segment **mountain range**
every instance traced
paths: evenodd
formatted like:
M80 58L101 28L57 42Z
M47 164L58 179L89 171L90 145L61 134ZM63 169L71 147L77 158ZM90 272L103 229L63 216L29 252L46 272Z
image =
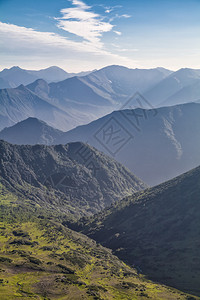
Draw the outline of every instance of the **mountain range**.
M127 299L183 299L191 300L200 299L199 279L200 275L199 256L199 211L200 167L155 187L150 188L122 165L89 145L79 142L53 146L39 145L14 145L0 140L0 234L1 238L0 265L2 272L0 280L0 293L12 298L13 293L18 296L30 295L53 299L68 294L69 298L114 299L123 297ZM187 129L191 136L191 129L198 129L199 124L197 120L199 104L193 103L154 110L137 109L131 112L138 116L144 115L139 124L140 134L145 132L147 126L150 132L155 132L157 139L159 135L155 130L161 127L162 121L170 117L177 137L184 120L189 124L189 118L193 117L193 125ZM53 143L65 139L68 134L52 128L43 122L34 118L30 118L2 131L8 133L12 139L19 137L21 131L21 141L28 139L33 142ZM116 111L117 115L106 120L106 124L112 120L112 125L122 123L126 130L128 111ZM163 132L161 142L168 152ZM144 123L154 120L159 116L158 120L152 125ZM165 130L172 127L167 126L164 131L168 137L169 132ZM189 152L185 140L184 151ZM104 135L107 129L103 125ZM100 137L98 128L96 137ZM162 168L160 176L164 173ZM186 126L182 129L186 132Z
M133 70L118 66L110 66L101 70L93 72L92 76L89 75L81 77L76 76L65 80L48 84L44 79L38 79L26 86L21 85L13 89L4 89L0 90L0 130L4 128L12 125L29 117L35 117L46 122L51 126L66 131L82 124L86 124L90 121L94 120L112 111L114 107L121 106L122 101L128 96L131 90L135 91L138 83L140 86L143 80L144 86L149 86L156 83L166 76L166 70L155 69L149 70ZM45 111L39 109L35 106L35 102L39 102L38 106L45 105ZM27 79L26 84L34 78L30 79L23 70L24 78ZM123 87L129 77L129 83L124 90ZM13 77L20 80L20 76L16 76L14 71ZM36 75L29 74L31 77ZM8 71L4 70L4 73Z
M179 175L195 167L199 164L200 154L200 144L199 140L200 122L200 104L193 103L176 106L145 110L141 109L116 111L87 125L81 126L67 132L63 132L55 129L49 126L42 121L34 118L29 118L11 127L5 129L0 132L0 138L14 144L44 144L48 145L57 144L64 144L77 141L86 142L91 145L109 155L124 165L145 182L150 185L155 185ZM115 133L118 132L118 138Z
M0 90L0 128L2 129L7 126L11 126L17 122L29 117L37 117L45 121L54 127L56 125L59 127L64 128L73 127L73 125L78 124L74 119L72 115L50 103L49 103L42 98L31 92L29 89L22 85L17 88L13 89L4 89Z
M5 300L17 298L50 299L145 299L194 300L200 299L199 279L200 275L200 239L200 142L199 138L200 126L200 70L184 68L174 72L163 68L148 69L131 69L114 65L90 72L75 74L70 74L57 67L36 71L24 70L18 67L2 70L0 76L0 105L0 299Z
M200 105L196 103L192 103L175 106L152 109L139 109L116 111L87 125L80 126L60 136L59 143L64 144L68 142L79 141L86 142L109 155L115 157L115 159L123 164L146 183L152 186L170 179L198 166L200 158L200 143L199 139L200 125Z
M107 99L116 104L121 106L126 102L127 98L138 92L142 93L157 84L162 80L171 74L171 71L163 68L147 69L130 69L122 66L112 65L114 66L109 66L91 73L89 75L79 78L85 84L91 87L97 94L102 95Z
M184 68L172 73L146 92L145 91L144 95L153 106L163 106L168 105L166 106L191 102L196 102L200 100L200 70L196 69Z
M200 288L199 284L200 272L200 263L199 259L200 251L199 243L200 227L200 166L176 178L157 186L138 193L124 199L114 204L109 208L88 220L84 220L78 224L80 230L105 246L111 248L115 254L130 265L135 267L150 278L193 294L200 296Z
M58 67L54 66L36 71L30 70L26 70L16 66L9 69L5 69L0 72L0 87L1 89L10 88L15 88L20 85L23 84L23 85L27 85L33 82L38 79L43 79L48 82L56 82L61 81L74 76L83 76L89 74L90 72L70 73L69 73Z
M9 84L8 87L15 87L0 90L0 131L4 128L15 124L29 117L34 117L42 120L46 122L50 125L61 130L66 131L94 120L115 110L127 109L141 107L149 109L151 108L199 101L200 71L192 69L181 69L175 72L161 68L149 69L130 69L125 67L113 65L96 71L79 74L73 77L61 69L54 67L38 71L28 71L15 67L3 70L0 74L0 83L10 79L10 83L15 80L15 84ZM45 112L43 117L33 106L32 99L36 97L38 102L47 102ZM142 102L137 100L138 92L143 98Z

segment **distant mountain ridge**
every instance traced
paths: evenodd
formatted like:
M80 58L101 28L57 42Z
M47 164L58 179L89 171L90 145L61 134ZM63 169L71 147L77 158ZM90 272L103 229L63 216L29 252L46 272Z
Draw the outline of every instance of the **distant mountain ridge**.
M17 88L11 89L12 88L0 90L0 131L4 128L12 125L29 117L34 117L45 121L49 125L64 131L74 128L79 125L84 125L113 111L118 110L142 107L147 109L156 107L169 106L185 103L196 102L200 101L200 71L192 69L181 69L175 72L161 68L147 69L130 69L122 66L112 65L90 73L83 76L75 76L56 82L50 82L56 77L60 79L65 78L65 71L56 67L52 67L41 71L28 71L15 67L9 70L5 70L0 73L0 83L5 81L7 77L11 78L18 85L23 77L26 86L20 84ZM31 99L36 98L36 96L40 98L39 103L46 101L48 104L43 118L36 106L33 108ZM141 102L129 103L130 100L139 93L145 100ZM48 80L38 79L37 76L42 76ZM27 92L22 93L22 85ZM4 76L1 78L2 72ZM23 109L28 107L30 109Z
M80 126L68 132L59 131L51 127L39 120L30 118L19 123L0 132L0 138L12 143L21 144L44 144L48 145L57 144L64 144L78 141L85 142L91 145L110 156L114 155L115 159L130 169L135 174L150 185L155 185L179 175L195 167L199 164L200 156L200 143L199 139L200 125L200 104L194 103L190 103L171 107L158 108L157 110L144 110L140 109L130 110L116 111L86 125ZM114 145L114 134L115 130L119 130L118 144ZM113 127L113 134L109 134L110 131ZM108 133L103 136L103 132ZM113 154L118 149L117 154ZM121 148L122 142L125 143ZM121 136L121 143L119 138Z
M123 105L126 99L131 96L138 91L142 93L162 80L172 73L172 71L165 69L161 68L147 69L130 69L122 66L112 65L93 72L86 76L80 78L80 80L89 86L91 86L96 92L104 95L104 97L116 102L116 104Z
M62 82L58 87L58 91L63 93L65 91L60 91L60 87L65 89L71 85L69 81L63 82L64 81L73 77L76 77L72 86L76 94L79 90L79 96L85 93L87 98L87 91L81 90L80 83L82 83L86 87L92 89L96 96L101 97L112 103L114 103L122 105L126 99L136 92L141 92L153 106L172 105L190 102L195 102L200 99L199 90L200 74L200 70L196 69L183 68L177 71L171 71L163 68L145 69L131 69L121 66L115 65L111 65L98 70L77 73L69 73L55 66L45 69L37 71L25 70L18 67L13 67L10 69L5 69L0 72L0 88L15 88L21 84L28 85L39 79L43 79L48 83L53 82ZM68 98L73 100L73 93ZM53 91L57 87L54 83ZM94 95L93 102L96 99ZM67 95L65 95L65 99L67 99ZM75 88L73 87L75 83Z
M200 83L200 70L196 69L183 68L172 73L157 84L152 88L145 92L144 95L153 106L173 105L186 103L191 102L197 102L200 98L200 91L199 87Z
M4 89L0 90L0 130L8 126L11 126L19 121L23 120L29 117L36 117L39 119L41 119L49 124L54 127L68 128L71 126L71 128L79 124L77 121L78 117L77 115L77 119L74 119L74 116L61 109L57 107L53 104L49 103L43 98L30 91L27 87L21 85L17 88L13 89Z
M116 111L86 125L78 127L62 135L59 143L78 141L86 142L109 155L113 156L124 165L148 184L155 185L170 179L183 173L195 167L199 164L200 156L200 142L199 138L200 126L200 105L196 103L190 103L170 107L166 107L155 109L139 109ZM119 144L115 146L113 138L117 138L113 133L118 131L118 139Z
M122 103L129 96L130 96L137 91L143 94L150 103L155 106L172 105L197 101L200 99L199 90L200 74L200 70L196 69L183 68L177 71L172 71L162 68L146 69L131 69L121 66L113 65L97 70L77 73L68 73L60 68L54 66L38 71L25 70L18 67L13 67L10 69L5 69L0 72L0 88L14 88L20 85L20 84L27 85L32 83L38 79L44 79L47 83L54 82L59 82L74 77L78 77L84 85L91 88L98 95L112 102L115 101ZM80 84L78 80L76 84ZM62 83L62 87L66 84Z
M24 145L28 144L29 145L41 144L50 145L55 144L59 139L64 132L63 132L48 125L43 121L37 119L37 118L30 117L8 128L3 129L0 133L0 139L1 139L13 144Z
M160 68L150 69L130 69L120 66L114 65L89 73L91 74L81 77L75 76L59 82L48 84L48 89L47 87L45 96L51 101L56 101L60 105L64 105L65 102L71 102L71 103L99 105L101 106L106 105L106 106L110 105L113 109L122 106L127 97L138 91L144 91L159 82L169 74L171 74L171 71ZM26 86L31 90L41 96L41 91L36 87L42 83L38 81Z
M6 84L5 85L5 86L0 85L2 89L7 88L15 88L20 85L22 84L25 85L29 84L31 82L35 81L37 78L38 77L33 74L27 72L27 71L20 68L16 66L13 67L9 69L5 69L0 72L0 78L4 80Z
M119 66L109 66L86 76L69 78L59 82L49 83L42 79L38 79L28 84L29 77L35 76L35 73L27 76L25 71L16 67L13 77L20 82L20 76L16 76L18 72L22 73L26 80L27 86L23 89L27 91L22 94L22 85L14 89L4 89L0 90L0 106L3 106L0 110L0 130L4 128L12 125L29 117L35 117L46 122L51 126L66 131L71 129L79 125L85 124L102 116L116 109L121 107L123 103L130 94L141 86L145 89L150 86L165 78L170 71L161 69L152 69L148 70L130 69ZM50 105L43 117L41 115L39 110L33 108L31 102L36 96L40 98L39 103L46 101ZM9 73L9 70L3 70L4 74ZM29 111L23 108L29 106Z
M14 88L22 84L27 85L33 82L38 79L42 79L48 82L56 82L61 81L74 76L82 76L86 75L90 73L90 71L86 72L74 73L69 73L60 68L56 66L54 66L36 71L32 70L26 70L21 68L17 66L16 66L9 69L5 69L0 72L0 87L1 89L6 88Z

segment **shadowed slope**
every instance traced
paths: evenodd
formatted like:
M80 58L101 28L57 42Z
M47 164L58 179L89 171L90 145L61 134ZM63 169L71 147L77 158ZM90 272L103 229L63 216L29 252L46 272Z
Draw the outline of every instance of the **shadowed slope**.
M112 248L116 254L130 264L136 266L151 278L194 294L200 295L199 281L200 279L200 249L199 245L200 227L200 167L195 169L161 185L151 188L120 201L90 220L83 232L110 248Z

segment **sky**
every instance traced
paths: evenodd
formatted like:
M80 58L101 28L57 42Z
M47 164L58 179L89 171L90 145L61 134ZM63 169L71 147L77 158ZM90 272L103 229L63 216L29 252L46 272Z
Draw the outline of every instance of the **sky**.
M200 0L100 0L96 1L85 0L0 0L0 70L14 66L19 66L26 69L39 69L57 65L69 72L75 72L98 69L107 65L123 65L130 68L147 68L162 67L174 70L186 67L200 69Z

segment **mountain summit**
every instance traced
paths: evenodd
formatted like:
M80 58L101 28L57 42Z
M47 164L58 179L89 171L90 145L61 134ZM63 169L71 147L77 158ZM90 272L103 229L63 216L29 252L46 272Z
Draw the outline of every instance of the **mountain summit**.
M0 132L0 139L5 140L10 143L17 144L27 144L31 145L40 144L50 145L55 143L63 133L63 132L48 125L45 122L33 117L30 117L8 128L6 128Z

